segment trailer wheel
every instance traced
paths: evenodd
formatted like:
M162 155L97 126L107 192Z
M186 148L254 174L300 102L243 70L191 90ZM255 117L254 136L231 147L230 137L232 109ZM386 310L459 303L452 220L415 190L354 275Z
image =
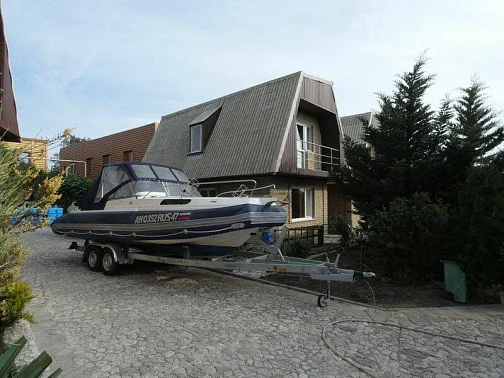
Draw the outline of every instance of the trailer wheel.
M87 256L86 260L88 267L91 271L99 271L100 269L101 252L101 248L100 248L96 246L90 246L85 253Z
M326 307L328 304L328 297L325 295L320 295L318 298L317 303L318 301L318 306L322 308Z
M117 272L118 265L116 261L113 253L111 249L106 247L103 251L101 260L101 264L103 272L105 275L110 276L115 275Z

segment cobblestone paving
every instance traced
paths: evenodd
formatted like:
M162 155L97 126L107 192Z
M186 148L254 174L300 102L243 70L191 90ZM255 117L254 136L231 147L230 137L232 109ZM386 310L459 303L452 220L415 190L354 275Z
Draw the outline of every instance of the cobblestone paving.
M53 367L63 367L65 377L363 377L370 376L334 354L324 343L321 336L322 328L334 321L357 319L387 322L493 344L504 345L504 306L384 311L332 301L326 309L316 308L316 297L292 291L198 269L180 271L154 266L127 267L121 276L109 277L87 270L78 254L67 249L70 240L58 237L47 229L23 235L25 245L33 252L23 269L23 278L32 285L37 297L30 306L37 322L31 325L33 344L31 350L48 351L54 360ZM378 377L407 376L441 377L504 377L504 350L465 343L440 336L434 337L388 326L348 322L329 326L325 335L338 352Z

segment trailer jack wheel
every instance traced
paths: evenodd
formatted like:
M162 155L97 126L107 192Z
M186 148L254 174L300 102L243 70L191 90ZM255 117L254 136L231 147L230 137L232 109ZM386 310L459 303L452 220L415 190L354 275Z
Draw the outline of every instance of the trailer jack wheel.
M318 306L322 308L326 307L328 304L328 297L325 295L319 295L318 298L317 303L318 301Z

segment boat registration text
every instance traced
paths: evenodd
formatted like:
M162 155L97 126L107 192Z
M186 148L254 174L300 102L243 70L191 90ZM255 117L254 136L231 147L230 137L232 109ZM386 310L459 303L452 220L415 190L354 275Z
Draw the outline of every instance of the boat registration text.
M191 213L184 213L175 212L171 213L165 213L149 214L136 216L134 224L158 223L163 222L178 221L182 221L189 220Z

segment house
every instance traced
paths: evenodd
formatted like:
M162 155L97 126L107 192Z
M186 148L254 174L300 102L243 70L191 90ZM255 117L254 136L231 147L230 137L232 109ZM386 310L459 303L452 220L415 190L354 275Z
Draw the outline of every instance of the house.
M343 134L345 137L349 137L354 143L364 144L363 135L365 125L377 127L379 123L378 121L372 112L362 113L341 117L341 122ZM342 196L337 189L337 187L334 187L335 195L341 197L341 201L338 204L337 212L344 215L346 220L355 228L359 226L360 217L355 214L355 210L351 200ZM372 154L373 153L372 146L369 146Z
M104 164L120 161L141 161L148 146L158 126L158 123L151 123L146 125L91 140L78 144L71 145L60 149L61 168L66 171L71 169L74 174L85 175L94 180L99 174Z
M356 143L364 143L363 137L364 129L364 125L378 127L379 123L375 115L371 112L357 114L341 117L341 122L344 135L350 137L351 140Z
M7 43L4 31L4 24L0 8L0 24L1 29L0 34L0 68L1 72L0 79L0 133L0 138L2 141L13 142L21 142L18 124L16 105L13 88L12 81Z
M48 156L47 152L48 148L48 140L28 138L21 138L18 124L16 103L14 93L12 76L10 67L8 49L4 29L3 17L0 9L0 90L0 141L2 145L10 149L18 149L22 151L20 157L21 161L26 163L31 162L40 169L47 169Z
M230 191L243 184L250 188L255 185L251 182L243 183L239 180L255 180L258 187L266 187L253 193L260 195L271 195L280 199L287 197L292 201L287 207L290 228L327 225L328 218L335 215L341 198L334 196L334 191L328 183L332 173L340 168L342 132L331 81L298 72L164 116L144 156L144 161L166 164L183 168L187 175L198 180L202 195L214 195ZM231 184L223 184L223 180L236 180Z
M20 158L20 162L26 164L30 163L34 165L39 169L47 170L48 164L48 141L44 139L28 138L23 137L19 142L6 141L2 141L3 145L12 150L21 150Z

